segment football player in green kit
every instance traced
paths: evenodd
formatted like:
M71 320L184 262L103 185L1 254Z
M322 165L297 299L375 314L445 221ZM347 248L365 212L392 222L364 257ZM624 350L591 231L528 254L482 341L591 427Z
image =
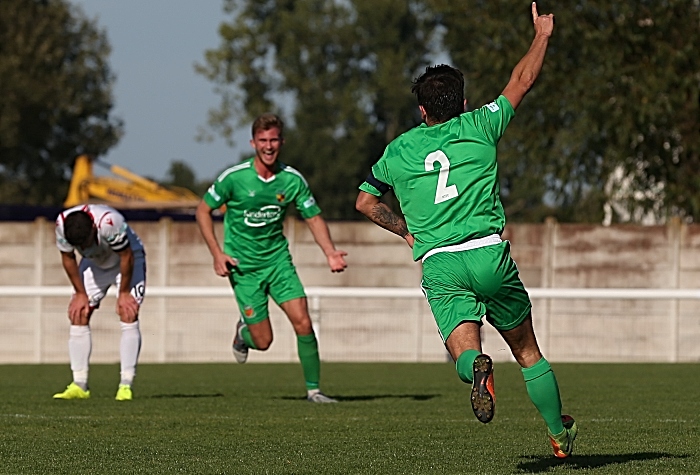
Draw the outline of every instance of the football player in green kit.
M255 156L225 170L205 194L196 211L196 217L199 228L213 258L214 269L217 275L228 278L233 288L241 315L233 342L234 355L240 364L246 361L249 349L267 350L274 339L269 318L268 295L280 306L290 321L297 336L297 348L306 384L308 401L319 403L337 402L319 391L320 362L317 342L308 311L305 293L293 263L283 231L284 218L289 205L294 205L308 225L316 242L323 251L332 272L342 272L346 267L345 252L335 248L327 226L306 181L298 171L278 161L283 140L283 122L275 114L263 114L253 122L251 145L255 151ZM224 217L224 244L222 250L215 235L211 212L225 205L226 209Z
M431 67L412 84L424 123L393 140L361 186L355 207L376 224L403 237L413 249L414 259L423 262L422 286L446 347L455 361L458 376L471 386L471 407L479 420L486 423L494 417L493 360L481 350L480 326L484 317L504 338L521 367L528 394L545 421L555 456L563 459L571 454L578 428L572 417L562 414L558 384L549 364L540 352L532 326L531 303L510 254L509 243L500 238L506 222L500 199L497 166L497 144L520 103L539 75L553 27L553 15L539 16L534 2L532 8L535 36L529 50L516 66L506 87L495 101L471 112L466 112L463 74L447 65ZM379 199L390 188L394 191L404 216L400 217Z

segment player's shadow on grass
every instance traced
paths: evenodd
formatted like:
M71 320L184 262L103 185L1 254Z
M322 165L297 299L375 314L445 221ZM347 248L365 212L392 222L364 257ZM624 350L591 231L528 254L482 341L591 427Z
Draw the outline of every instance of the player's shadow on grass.
M224 397L224 394L220 393L204 394L193 394L175 393L173 394L159 394L145 397L147 398L156 399L167 399L190 398L211 398Z
M380 395L369 395L347 396L338 396L328 395L340 402L355 401L369 401L381 399L411 399L415 401L426 401L441 396L438 394L421 394L417 395L407 394L382 394ZM290 400L306 400L305 396L301 398L297 397L281 397L281 399Z
M686 454L681 455L659 452L643 452L636 453L609 455L583 455L579 456L574 453L571 457L563 460L557 459L551 456L544 457L536 456L525 457L528 461L521 462L516 467L521 471L527 473L537 473L548 472L552 467L563 465L570 469L592 469L614 464L622 465L629 462L633 462L649 460L656 460L665 458L676 459L688 458L691 456Z

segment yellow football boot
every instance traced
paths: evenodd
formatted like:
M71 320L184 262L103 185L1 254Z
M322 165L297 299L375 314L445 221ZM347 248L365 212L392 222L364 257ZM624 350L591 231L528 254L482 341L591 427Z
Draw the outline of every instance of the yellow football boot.
M120 384L115 398L118 401L129 401L133 399L133 394L130 385L126 385Z
M79 386L72 381L63 392L54 394L53 397L55 399L62 399L66 400L75 399L88 399L90 396L90 390L84 390Z

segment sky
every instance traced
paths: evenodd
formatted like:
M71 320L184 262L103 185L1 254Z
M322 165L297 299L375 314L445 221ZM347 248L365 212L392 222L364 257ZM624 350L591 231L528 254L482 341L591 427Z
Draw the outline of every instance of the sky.
M97 21L98 28L105 31L112 48L109 63L116 76L114 88L114 115L124 121L124 134L119 143L100 159L106 162L126 168L139 175L157 179L165 178L171 162L177 160L187 163L195 173L198 180L214 179L219 172L236 161L242 152L250 151L248 129L241 130L235 137L237 145L232 149L220 137L209 143L197 142L195 138L199 127L206 125L208 110L218 106L219 98L213 91L213 83L194 71L194 63L203 61L205 50L219 46L218 27L225 19L220 0L71 0L72 4L80 6L87 17Z

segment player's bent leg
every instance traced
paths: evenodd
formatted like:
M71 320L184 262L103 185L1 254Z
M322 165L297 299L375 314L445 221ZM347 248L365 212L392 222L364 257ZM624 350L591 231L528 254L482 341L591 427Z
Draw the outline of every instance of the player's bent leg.
M120 382L116 398L116 400L122 401L131 400L133 397L131 386L135 377L137 364L141 346L141 335L139 321L131 323L120 322L121 328L120 355L121 370L120 373Z
M307 391L307 396L310 396L309 392L319 390L320 380L320 357L318 349L318 343L314 332L307 335L297 335L297 349L298 355L301 365Z
M258 271L246 273L233 273L228 277L233 289L240 315L236 325L232 345L232 350L238 363L243 363L247 361L248 354L250 349L264 351L269 348L273 340L272 328L269 321L268 294L266 289L268 285L267 278L268 268Z
M338 401L325 395L319 390L320 380L320 357L318 347L318 342L311 321L308 311L307 301L305 297L300 298L295 298L280 304L280 306L286 314L292 325L297 336L297 346L298 356L301 364L307 391L307 401L317 403L333 403Z
M273 341L273 333L271 324L269 318L268 318L256 323L245 323L241 328L241 337L247 346L251 349L262 351L266 351L271 345Z
M280 306L287 316L294 330L297 335L307 335L313 333L313 328L310 316L308 310L308 306L306 297L299 298L294 298L280 304Z
M88 390L89 361L92 347L91 332L89 325L71 325L69 339L69 356L73 378L73 384L84 391Z
M232 344L232 351L236 360L240 364L246 363L250 347L244 336L244 330L248 337L248 341L253 345L252 337L250 336L250 332L247 326L243 321L238 320Z
M93 265L90 259L83 258L79 265L79 269L85 290L88 296L89 306L88 312L79 316L75 319L71 318L68 344L70 365L73 376L73 382L63 392L53 395L57 399L84 399L89 398L88 382L89 368L89 363L92 347L91 329L89 325L92 314L99 305L109 286L109 279L114 279L114 275L107 275L107 272Z
M510 347L515 358L522 367L522 372L525 382L528 395L546 423L553 448L555 443L564 448L559 451L555 448L556 457L567 456L571 453L573 442L577 432L577 427L573 422L572 427L566 428L562 419L562 407L558 384L555 375L546 359L541 355L532 326L532 318L530 314L517 328L500 332ZM563 439L569 437L571 444L571 451L568 446Z
M465 321L456 327L450 334L445 343L448 350L456 362L456 370L461 380L471 385L470 402L474 413L478 420L484 423L490 422L495 414L495 394L493 374L493 362L489 356L481 353L481 347L480 326L478 322L472 321Z
M129 401L133 399L132 385L136 374L136 370L142 342L138 313L134 316L120 315L121 336L120 345L120 383L115 397L116 401ZM135 254L134 269L132 276L130 293L139 305L139 311L143 301L146 288L146 271L145 256L141 253ZM120 275L116 282L119 286Z
M562 415L561 417L564 429L561 433L555 435L548 431L549 439L553 449L555 457L560 458L568 458L573 452L574 442L577 436L578 428L574 419L568 415Z
M302 367L307 393L307 401L315 403L336 403L336 400L322 393L319 388L320 382L320 358L318 348L318 343L315 335L313 332L307 335L297 335L297 347L299 359Z
M69 356L73 378L73 381L68 385L64 391L53 395L53 399L86 399L90 397L90 392L88 388L89 361L92 345L90 328L88 324L89 320L89 316L84 316L79 320L86 323L84 325L74 324L70 326L69 340L68 344L69 348Z
M270 275L270 296L280 306L287 316L297 336L297 350L303 373L307 392L307 400L316 403L331 403L336 401L320 392L319 386L320 380L320 358L318 348L318 344L309 313L307 301L303 287L290 258L285 258L280 260L274 270Z
M471 398L472 410L479 421L483 423L487 423L491 421L495 414L495 401L496 403L493 373L493 363L490 357L485 354L480 354L474 359L473 366L474 380L472 385Z
M471 385L474 379L474 374L473 367L475 359L481 354L480 350L470 349L472 350L467 350L461 353L457 359L455 364L458 375L463 382Z
M272 328L268 318L260 322L248 324L241 320L237 322L232 345L232 351L237 362L240 364L246 363L250 349L262 351L266 351L270 346L273 340Z
M527 392L532 402L540 413L546 424L550 433L555 434L561 433L564 429L561 419L562 413L561 414L562 407L558 385L555 375L546 359L543 357L534 365L528 368L522 368L522 372L525 382Z
M499 330L499 332L509 346L514 357L521 367L525 368L530 367L539 361L542 357L534 332L532 324L532 315L529 313L525 319L520 324L514 328L509 330Z
M247 323L242 319L237 322L232 345L232 351L236 360L240 364L246 363L250 349L262 351L266 351L270 346L273 340L272 328L268 318L256 323Z

